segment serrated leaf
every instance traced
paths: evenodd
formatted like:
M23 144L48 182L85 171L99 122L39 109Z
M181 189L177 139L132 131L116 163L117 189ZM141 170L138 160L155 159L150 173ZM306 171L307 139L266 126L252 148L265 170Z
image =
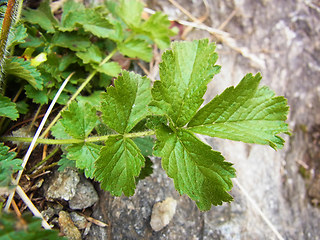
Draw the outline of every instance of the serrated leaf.
M35 67L31 65L30 61L15 57L11 57L7 59L5 67L5 71L7 75L13 75L17 77L21 78L25 80L36 89L38 90L42 90L43 86L43 81L41 75Z
M187 130L181 129L174 132L171 129L164 127L156 132L157 140L155 148L154 155L162 157L162 165L169 177L173 178L175 187L179 192L181 194L186 194L197 203L200 210L209 210L212 204L215 205L220 205L224 202L228 202L232 201L232 197L226 192L231 190L232 186L231 178L235 177L235 171L232 167L232 164L224 161L224 157L218 152L212 150L211 147L205 144L195 137L192 133Z
M121 66L116 62L107 62L102 65L92 65L98 72L106 74L110 76L117 77L121 71Z
M33 24L38 24L41 28L45 30L49 33L53 33L55 32L55 28L54 27L58 25L57 21L54 17L51 11L51 9L49 5L50 1L46 0L42 2L41 3L37 10L29 9L27 9L23 11L24 20L29 22Z
M29 109L29 104L26 103L26 100L21 100L23 101L20 101L16 103L16 107L18 111L20 114L24 114L28 113Z
M145 157L145 166L142 168L140 173L138 177L137 176L137 181L143 180L144 179L149 176L153 173L153 163L149 157Z
M34 217L30 214L24 214L18 218L13 214L9 214L4 212L0 212L0 239L5 240L13 239L34 240L68 240L64 237L59 237L59 231L53 230L46 230L42 228L41 223L42 219Z
M10 34L8 40L7 49L9 49L19 44L24 43L26 38L28 37L27 30L23 25L24 24L18 23L17 25L13 27L12 34Z
M60 47L67 48L73 51L84 51L91 45L90 38L89 40L88 36L82 36L78 34L75 32L57 32L54 36L52 40L52 44Z
M25 92L28 98L32 99L33 102L39 104L47 104L48 102L47 89L44 88L43 90L37 90L30 85L26 85L25 88L24 86Z
M75 99L80 102L80 101L89 103L91 105L98 110L99 110L100 106L101 99L101 95L103 91L94 91L91 95L87 96L79 96Z
M56 124L51 128L51 134L57 139L70 139L71 137L65 130L65 128L63 124L62 125L61 120L62 119L58 120Z
M60 31L73 31L75 28L76 23L83 18L85 18L84 11L84 5L80 3L73 0L67 0L63 5L62 9L61 22L59 28ZM77 11L74 10L77 9Z
M67 153L67 158L71 160L75 160L76 162L76 167L82 170L84 170L86 178L91 178L91 180L94 176L93 173L95 169L94 166L94 162L98 159L100 150L102 146L96 144L90 143L87 143L83 144L71 144L73 145L67 147L68 155Z
M219 72L220 66L214 65L217 59L217 55L214 51L216 46L212 43L209 43L207 39L190 42L176 42L172 44L172 50L166 51L162 57L162 62L160 65L160 81L156 81L152 90L152 95L154 100L151 105L153 106L153 112L159 115L165 115L169 117L176 126L180 127L189 122L203 102L202 98L207 89L207 85L215 74Z
M152 49L146 41L137 39L132 39L132 40L124 42L118 45L118 48L119 50L122 54L132 58L139 58L147 62L150 62L152 58Z
M139 137L141 138L137 138L133 139L134 143L138 146L143 156L148 157L146 156L151 156L152 154L154 143L154 139L150 137Z
M171 41L170 40L170 36L174 36L175 32L169 28L171 24L169 20L167 15L161 12L156 12L155 14L151 15L149 19L141 25L140 29L156 43L160 49L164 49L168 47L169 47Z
M96 115L96 111L92 106L87 103L81 102L77 102L73 101L69 106L67 110L61 113L62 117L61 122L65 129L66 133L67 133L71 136L78 139L83 139L87 137L91 132L95 126L97 122L98 118Z
M59 167L58 170L59 172L63 172L66 168L72 168L76 169L76 162L73 160L71 160L67 158L65 153L64 152L61 156L60 160L58 162Z
M118 15L130 28L134 28L139 26L141 21L141 17L143 9L143 4L138 0L120 0L120 5L116 10Z
M101 183L101 187L106 190L110 191L114 196L120 196L123 192L126 196L130 196L134 194L135 188L135 179L139 174L141 169L144 165L144 158L140 152L139 148L135 144L131 139L125 138L110 137L105 143L105 145L101 150L100 155L95 164L95 170L94 175L96 179Z
M107 93L102 93L103 101L101 106L102 116L102 120L110 127L119 133L128 133L132 130L134 126L148 115L148 107L147 107L151 100L150 84L150 80L148 78L135 74L132 72L123 71L121 76L116 79L113 86L107 88Z
M252 74L247 74L238 85L237 87L231 87L225 90L222 94L217 96L197 113L193 118L188 125L189 129L196 133L233 140L241 141L249 143L268 144L275 149L283 147L284 140L276 135L282 132L288 132L288 125L285 121L287 117L288 111L287 100L283 97L276 97L273 91L265 87L258 88L261 79L261 75L252 76Z
M9 147L3 145L5 144L1 143L0 144L0 187L6 187L10 185L12 180L11 178L12 174L13 174L19 170L22 169L21 165L23 161L19 159L15 159L17 153L13 152L9 152Z
M11 101L9 98L4 96L0 95L0 116L3 117L7 117L11 119L12 120L16 120L19 116L18 112L16 108L16 104L12 102Z
M99 64L102 60L102 54L99 48L95 45L91 45L89 48L82 52L77 52L76 55L78 57L82 60L84 64L92 63L96 63Z

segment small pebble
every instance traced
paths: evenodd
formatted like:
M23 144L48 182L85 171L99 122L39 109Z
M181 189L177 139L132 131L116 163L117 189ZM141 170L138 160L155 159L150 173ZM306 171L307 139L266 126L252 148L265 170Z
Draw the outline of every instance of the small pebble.
M176 200L170 197L165 200L157 203L153 206L151 219L150 224L153 230L155 231L159 231L169 224L172 219L174 215L176 210L177 202Z

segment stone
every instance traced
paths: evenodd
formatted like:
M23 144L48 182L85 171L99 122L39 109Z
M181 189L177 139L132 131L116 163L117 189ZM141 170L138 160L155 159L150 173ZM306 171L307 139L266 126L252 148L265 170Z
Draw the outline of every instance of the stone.
M156 203L153 207L152 212L150 224L153 230L155 231L159 231L169 224L173 217L176 211L177 204L176 200L170 197L161 202Z
M83 177L81 177L81 181L77 184L76 191L74 195L70 200L69 203L69 207L74 210L79 210L84 209L90 207L96 203L99 200L98 195L91 182Z
M64 211L60 211L59 216L59 224L61 233L62 233L70 240L81 240L81 234L77 227L76 227L71 219L70 214Z
M64 200L68 201L74 197L78 183L79 183L80 179L78 172L78 171L71 168L67 168L62 172L57 171L46 185L47 189L45 192L45 197L48 199L55 199Z
M88 222L85 217L76 212L72 212L71 211L70 216L75 225L78 229L83 229L87 227Z

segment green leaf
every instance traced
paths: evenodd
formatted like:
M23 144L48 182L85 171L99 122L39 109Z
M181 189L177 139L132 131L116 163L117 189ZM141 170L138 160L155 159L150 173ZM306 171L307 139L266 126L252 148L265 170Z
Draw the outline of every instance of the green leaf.
M83 139L87 137L91 132L95 126L97 122L98 118L96 115L96 111L92 106L87 103L81 102L76 102L74 101L69 105L68 110L65 111L61 114L63 118L62 118L61 122L65 129L66 133L67 133L74 138L81 139Z
M149 176L153 173L153 163L149 157L145 157L145 166L142 168L140 173L138 177L137 176L137 181L142 180Z
M78 57L82 60L84 64L92 63L96 63L99 64L102 60L102 54L99 48L95 45L91 45L86 51L81 52L77 52L76 55Z
M60 120L62 119L58 120L56 124L51 128L51 134L57 139L70 139L71 137L65 130L65 128L61 121L63 120Z
M42 228L41 223L42 219L34 217L30 214L23 214L22 217L17 218L14 214L9 214L4 212L0 212L0 239L5 240L13 239L34 240L68 240L64 237L59 237L59 231L53 230L46 230Z
M93 106L95 108L99 110L100 106L101 99L101 95L103 91L94 91L91 95L87 96L79 96L76 98L78 102L83 101L81 102L86 102Z
M5 144L1 143L0 144L0 187L6 187L10 185L11 183L11 178L12 174L13 174L19 170L22 169L21 165L23 161L19 159L15 159L17 153L13 152L9 152L9 147L3 145Z
M29 104L26 103L26 100L21 100L23 101L20 101L16 103L16 107L18 111L20 114L24 114L28 113L29 109Z
M150 137L146 136L148 137L142 137L133 139L134 143L138 146L143 156L147 157L148 156L152 156L152 154L154 143L154 139Z
M121 76L116 79L114 83L115 87L111 86L112 87L107 88L107 93L102 93L103 100L101 107L102 115L102 119L109 127L122 134L125 133L129 133L138 122L145 118L148 114L148 107L147 107L151 100L150 81L148 78L135 74L131 72L123 71Z
M120 5L117 9L117 13L120 18L131 28L134 28L139 26L141 21L141 17L143 10L143 4L138 0L120 0Z
M23 25L24 24L18 23L17 25L13 27L12 34L9 35L7 48L9 49L19 44L24 43L26 38L28 37L27 30Z
M11 119L12 120L16 120L19 116L18 112L16 108L16 104L12 102L11 101L9 98L4 96L0 95L0 116L3 117L7 117Z
M132 58L139 58L147 62L150 62L152 58L152 49L146 41L137 39L132 39L134 40L127 41L118 45L118 48L119 50L122 54Z
M73 160L71 160L67 158L65 153L64 152L61 156L61 158L58 162L59 167L58 170L59 172L63 172L66 168L74 168L75 170L76 166L76 162Z
M172 119L173 123L179 127L183 126L189 122L203 102L202 98L207 89L207 85L215 74L219 72L220 66L214 65L217 59L217 55L214 51L216 46L212 43L208 43L207 39L190 42L176 42L172 44L172 50L166 51L162 57L162 62L160 65L160 77L161 81L156 81L152 90L152 95L154 100L151 105L153 106L153 112L159 115L165 115Z
M13 57L7 59L5 67L5 71L7 75L12 75L21 78L25 80L36 89L38 90L42 90L43 86L43 81L41 75L35 67L31 65L30 61L25 60L21 58Z
M44 88L43 90L37 90L30 85L26 85L25 88L24 86L25 92L28 98L32 99L33 102L39 104L47 104L48 102L47 89Z
M155 148L154 155L162 157L162 165L169 177L173 178L175 187L179 192L181 194L186 194L197 203L200 210L209 210L212 204L215 205L220 205L224 202L228 202L232 201L232 197L226 192L231 190L232 186L231 178L235 177L235 171L232 167L231 163L225 162L223 156L218 152L212 150L211 147L205 144L195 137L192 133L187 130L181 129L174 132L171 129L164 127L156 132L157 140Z
M201 109L188 124L189 130L197 133L206 135L251 143L268 144L275 149L283 147L284 140L276 135L282 132L288 132L288 125L285 121L287 117L288 111L287 100L283 97L276 97L274 93L266 87L259 88L259 83L261 79L261 75L252 76L252 74L247 74L237 86L228 88L220 95L216 96L213 100Z
M97 180L101 183L101 187L106 190L110 191L114 196L120 196L122 192L127 196L133 195L135 190L135 179L139 174L141 169L144 165L145 160L141 153L139 149L131 139L125 138L110 137L105 143L105 145L101 150L100 155L95 164L95 170L94 175Z
M75 30L75 26L78 21L81 21L81 19L85 18L84 5L80 3L73 0L67 0L63 5L62 11L61 22L59 28L60 31L71 31ZM74 10L76 9L77 11Z
M171 24L169 20L167 15L161 12L156 12L155 14L151 15L151 17L145 22L141 25L141 30L148 36L157 44L160 49L164 49L170 46L170 36L174 36L175 32L169 28Z
M52 40L52 44L60 47L67 48L73 51L84 51L91 45L90 38L89 40L88 36L82 36L74 32L68 33L70 32L57 32L54 36Z
M68 155L67 153L67 158L71 160L75 160L76 162L76 167L85 171L85 176L88 178L94 178L93 173L95 169L94 166L94 162L98 159L100 150L102 146L91 143L86 143L84 144L71 144L73 145L67 147Z
M107 62L100 66L93 65L93 66L98 72L106 74L110 76L117 77L121 71L121 66L116 62Z
M57 20L54 17L51 11L51 9L49 5L50 1L46 0L42 2L41 3L39 7L39 8L35 10L31 9L27 9L23 11L24 20L29 22L33 24L38 24L41 28L45 30L49 33L53 33L55 32L55 28L58 24Z

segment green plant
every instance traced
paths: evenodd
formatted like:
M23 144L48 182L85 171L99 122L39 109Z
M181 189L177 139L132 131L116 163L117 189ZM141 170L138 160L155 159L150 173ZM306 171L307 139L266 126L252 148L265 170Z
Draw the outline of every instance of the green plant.
M173 178L177 190L182 194L186 194L195 201L201 210L209 210L212 204L216 205L231 201L232 197L227 193L232 187L231 178L235 177L235 172L230 163L226 162L221 154L202 142L196 137L195 133L251 143L267 144L276 149L282 147L284 142L277 134L288 131L288 126L285 122L288 110L285 98L275 96L273 92L266 87L259 88L260 74L255 75L247 74L237 86L228 88L202 108L200 108L207 85L214 75L219 72L220 67L216 65L217 55L214 50L216 45L205 40L191 42L177 42L172 45L172 50L165 51L160 66L160 80L155 82L151 90L149 79L145 77L124 71L107 91L100 96L101 105L97 108L84 101L72 102L68 109L62 113L62 117L53 130L53 135L58 139L39 139L38 142L49 144L68 144L67 150L67 158L76 161L77 167L86 171L86 176L94 178L100 182L102 188L109 191L114 195L119 196L123 193L128 196L134 194L135 182L145 161L144 157L137 146L131 139L152 135L156 135L157 140L154 149L154 155L162 158L162 165L169 177ZM113 134L98 136L89 136L98 124L103 124L105 128L110 128ZM2 140L25 141L32 141L28 138L21 138L7 137ZM94 142L105 142L103 146Z
M186 194L195 201L201 210L208 210L213 205L218 205L233 200L228 193L232 187L231 178L235 177L235 169L222 155L200 140L196 134L201 134L249 143L266 144L277 150L283 146L284 140L277 134L288 133L288 126L285 122L288 112L286 98L277 96L267 87L259 87L261 77L259 73L255 75L247 74L236 87L230 87L202 107L203 97L207 89L207 85L220 70L220 66L216 65L217 57L214 44L205 39L191 42L176 42L171 45L172 49L164 52L160 66L160 79L151 86L151 81L146 77L121 69L120 64L110 59L118 52L131 58L139 58L148 62L152 58L151 44L155 43L161 48L167 48L173 31L168 28L170 23L162 13L157 13L147 20L141 20L143 5L137 1L130 0L117 2L107 1L103 7L86 8L78 3L68 1L64 4L60 22L53 16L46 0L37 10L28 10L23 13L25 25L14 25L16 33L12 46L19 45L14 51L25 58L7 56L5 68L7 75L18 77L29 98L36 103L44 104L55 95L63 79L69 76L71 80L59 102L65 109L56 117L37 141L44 144L61 145L64 153L59 163L61 168L72 165L85 172L86 177L94 179L101 183L101 187L116 196L123 194L129 196L134 194L136 182L149 174L151 170L149 156L153 155L162 158L162 165L169 177L173 178L176 189L181 194ZM2 94L1 99L0 115L14 119L18 117L17 105ZM32 142L32 138L21 137L0 137L2 141ZM10 167L9 176L17 169L16 163L20 160L15 160ZM7 162L8 149L1 144L1 150ZM47 139L43 136L50 130L54 139ZM0 180L7 165L1 165ZM84 89L87 96L77 96ZM156 141L153 147L153 136L154 134ZM71 72L77 72L71 77ZM103 58L105 52L108 56ZM16 156L12 155L9 160Z

